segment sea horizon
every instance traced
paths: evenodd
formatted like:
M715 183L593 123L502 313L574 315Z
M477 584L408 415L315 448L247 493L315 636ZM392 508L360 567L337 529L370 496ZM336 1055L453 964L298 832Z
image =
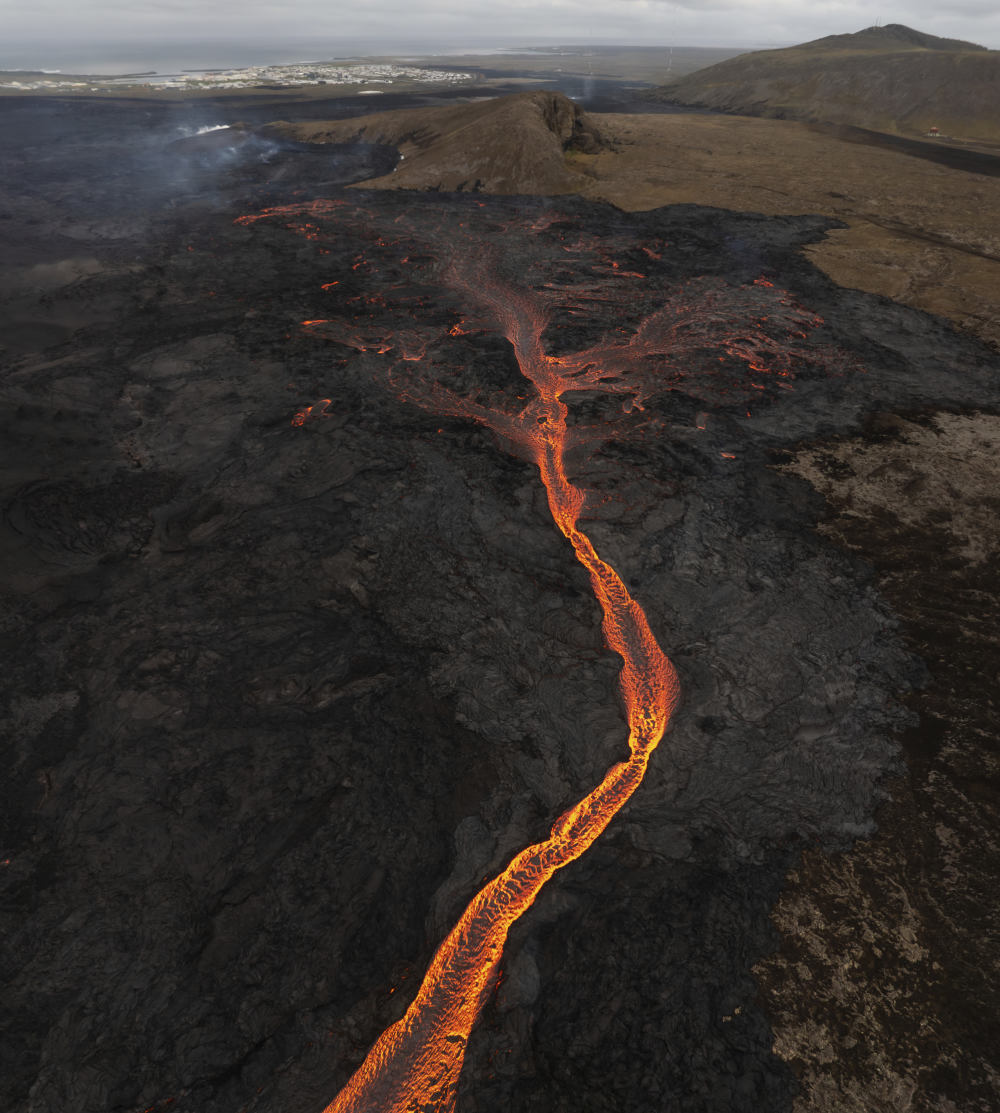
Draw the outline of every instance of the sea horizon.
M131 42L5 43L0 46L0 72L36 72L114 76L145 74L166 75L326 61L347 61L360 57L389 56L394 58L502 54L559 47L564 48L651 46L663 49L712 49L756 50L788 44L728 44L690 43L636 44L601 42L577 43L551 40L491 40L483 44L464 41L377 41L369 39L336 39L331 37L279 42L212 41L184 42Z

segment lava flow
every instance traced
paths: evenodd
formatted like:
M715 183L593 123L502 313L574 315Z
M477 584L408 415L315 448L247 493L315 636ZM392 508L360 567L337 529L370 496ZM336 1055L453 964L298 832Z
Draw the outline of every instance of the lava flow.
M680 388L695 398L732 401L742 408L770 384L790 390L791 363L802 351L787 335L801 337L820 321L763 279L751 287L733 288L713 279L666 298L660 290L631 302L632 328L624 328L622 281L647 277L608 259L602 242L544 216L520 232L549 235L549 248L579 257L569 282L550 281L524 266L517 286L501 277L503 258L464 224L431 233L404 226L397 241L373 240L382 253L395 251L386 290L406 289L398 269L416 255L445 255L444 263L431 261L431 278L442 297L455 296L464 316L450 327L421 325L410 302L405 330L384 329L384 296L347 299L353 315L303 322L310 330L377 357L390 357L386 379L400 397L438 414L471 419L492 430L509 448L537 464L554 521L587 571L602 612L604 641L622 658L620 681L629 730L629 758L613 765L598 786L555 822L548 838L521 851L503 871L478 892L437 951L406 1014L382 1033L357 1071L324 1113L446 1113L453 1109L468 1036L495 982L507 933L553 874L585 852L641 784L651 753L661 740L679 696L676 672L654 638L645 615L616 572L597 552L579 523L588 496L567 476L567 450L618 436L617 427L570 425L565 394L624 395L626 413L641 409L650 397ZM434 344L445 337L460 340L477 333L500 334L510 343L522 376L533 386L533 396L524 405L488 404L443 384ZM591 327L600 304L611 304L615 329L598 320L599 341L572 353L548 354L543 338L547 329ZM245 224L265 217L336 216L343 227L350 217L326 201L243 218ZM660 266L668 244L632 244L637 266ZM330 402L326 399L295 416L297 426L323 413ZM316 238L316 224L288 224ZM548 272L567 271L563 254Z
M642 609L630 595L615 570L600 558L577 522L586 496L566 477L567 407L560 396L571 387L579 390L579 380L541 349L541 335L545 322L532 313L531 302L482 273L466 274L454 269L454 283L492 315L514 349L522 373L534 386L538 396L517 415L462 405L457 397L447 409L454 414L467 413L527 450L537 463L554 520L588 572L602 612L605 642L622 657L621 685L630 731L628 760L614 765L594 790L555 822L548 839L525 849L476 895L437 952L406 1015L383 1033L358 1071L325 1113L451 1111L468 1036L492 987L510 926L530 907L543 885L556 871L585 852L641 783L650 755L662 737L679 694L675 671L655 640Z

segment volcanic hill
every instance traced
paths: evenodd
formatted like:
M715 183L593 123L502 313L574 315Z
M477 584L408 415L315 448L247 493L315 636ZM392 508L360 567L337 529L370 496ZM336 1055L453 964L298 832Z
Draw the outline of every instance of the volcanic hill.
M891 133L924 134L936 127L941 134L984 143L1000 142L1000 125L996 113L996 90L1000 75L1000 53L969 42L937 37L895 23L843 35L834 35L789 48L748 53L691 74L652 93L654 99L736 113L852 125Z
M432 180L436 189L483 191L502 194L556 194L577 192L587 180L565 164L566 151L595 153L603 146L598 131L576 103L559 93L536 91L444 108L436 107L384 112L357 119L321 123L277 124L266 130L287 138L322 143L360 141L397 147L402 157L392 174L366 182L366 187L425 189Z

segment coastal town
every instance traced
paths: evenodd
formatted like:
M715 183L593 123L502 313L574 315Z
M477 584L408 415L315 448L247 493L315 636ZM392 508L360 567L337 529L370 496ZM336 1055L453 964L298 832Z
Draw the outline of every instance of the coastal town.
M174 90L186 92L263 88L272 89L314 85L325 86L368 87L354 90L363 93L377 93L394 86L415 84L458 85L471 82L475 75L470 72L443 70L385 62L328 61L187 72L178 74L74 75L56 73L0 73L0 89L19 92L90 91L106 91L138 86L158 90Z

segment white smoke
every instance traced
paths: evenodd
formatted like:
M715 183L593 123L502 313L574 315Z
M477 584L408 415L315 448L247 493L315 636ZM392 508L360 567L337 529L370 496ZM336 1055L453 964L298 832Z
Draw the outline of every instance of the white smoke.
M181 126L176 129L182 139L222 130L228 130L231 125L221 124L215 124L196 127L186 126Z

